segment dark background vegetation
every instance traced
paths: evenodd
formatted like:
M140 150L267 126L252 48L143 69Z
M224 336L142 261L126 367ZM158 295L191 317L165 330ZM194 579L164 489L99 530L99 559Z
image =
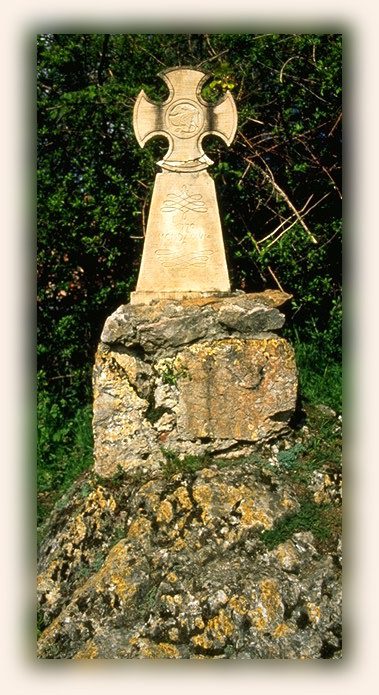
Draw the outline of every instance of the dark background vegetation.
M44 34L37 37L37 96L38 102L37 173L38 371L38 485L42 510L91 460L91 371L95 349L106 317L129 298L129 292L135 288L157 159L168 149L164 138L151 141L141 151L132 130L132 108L141 88L156 101L166 98L167 88L157 74L163 68L183 65L201 68L212 75L202 94L209 101L217 101L229 88L238 106L238 133L230 149L213 136L205 139L203 147L215 163L209 171L216 183L232 287L252 292L277 287L293 295L285 330L296 349L303 398L341 409L341 127L342 123L341 34Z

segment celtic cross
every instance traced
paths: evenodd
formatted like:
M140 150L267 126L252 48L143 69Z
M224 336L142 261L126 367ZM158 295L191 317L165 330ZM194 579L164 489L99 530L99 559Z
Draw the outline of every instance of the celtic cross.
M156 299L194 297L230 292L230 287L214 183L205 170L212 162L202 150L202 140L207 135L217 135L228 145L233 141L237 126L237 114L233 98L229 91L216 105L209 105L201 96L201 89L210 76L199 70L175 67L159 73L168 86L169 96L163 104L156 104L150 101L142 90L139 94L134 107L133 124L137 140L142 148L150 138L162 135L169 141L169 149L159 164L163 171L157 174L150 208L142 259L136 291L131 294L131 303L147 303Z
M167 153L159 164L162 168L172 171L191 172L206 169L212 162L203 151L201 144L204 137L210 134L219 136L229 146L235 135L237 124L237 114L233 98L229 91L217 105L213 106L204 101L201 95L201 88L210 76L201 71L185 68L171 68L158 74L166 83L169 89L168 99L161 105L154 104L146 96L143 90L139 94L134 109L133 123L136 137L142 148L151 137L162 135L169 140L170 146Z

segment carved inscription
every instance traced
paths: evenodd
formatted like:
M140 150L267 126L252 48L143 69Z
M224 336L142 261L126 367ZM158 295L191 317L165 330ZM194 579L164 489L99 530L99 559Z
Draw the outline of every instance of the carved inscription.
M173 241L177 242L182 243L186 241L203 241L208 235L203 228L196 227L194 223L183 223L178 225L174 228L166 229L161 233L161 237L163 241Z
M176 250L164 249L157 249L155 252L155 256L163 267L170 269L176 268L179 261L183 266L204 268L214 253L214 251L209 249L198 252L180 253L178 254Z
M205 213L208 209L204 202L201 193L189 194L187 186L183 186L180 193L169 193L161 208L161 212L167 213L181 211L184 215L188 212L194 212Z

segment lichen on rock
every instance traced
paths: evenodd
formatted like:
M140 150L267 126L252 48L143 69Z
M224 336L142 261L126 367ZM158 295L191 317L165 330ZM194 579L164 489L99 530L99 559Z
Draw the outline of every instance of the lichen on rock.
M160 302L150 305L123 305L106 321L97 353L94 370L94 415L95 469L101 476L113 476L119 468L127 471L142 462L153 467L162 461L162 447L183 455L222 454L227 451L235 458L254 449L254 443L285 433L296 406L297 390L297 374L293 350L287 341L272 332L283 327L284 315L276 308L290 297L277 291L251 295L238 293L229 297Z
M273 473L270 478L251 461L244 460L229 466L207 465L197 471L176 473L168 476L161 471L131 469L114 479L99 480L92 471L72 488L63 505L55 510L49 522L40 552L38 589L40 612L45 626L39 639L38 658L70 659L243 658L259 659L274 658L299 659L338 658L340 651L340 570L331 554L318 551L312 532L297 532L270 550L263 541L265 533L289 514L282 500L290 500L293 511L300 507L295 488Z

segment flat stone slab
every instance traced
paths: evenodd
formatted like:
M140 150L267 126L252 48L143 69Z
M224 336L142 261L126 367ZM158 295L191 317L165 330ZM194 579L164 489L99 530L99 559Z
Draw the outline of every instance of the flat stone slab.
M285 318L278 308L290 299L291 295L274 290L269 290L262 293L236 293L228 296L188 297L178 301L172 299L156 302L149 305L122 305L106 320L100 341L110 346L121 345L129 349L140 348L148 355L152 353L156 356L164 350L171 354L184 345L200 340L233 336L240 337L253 337L268 332L278 330L283 326Z

